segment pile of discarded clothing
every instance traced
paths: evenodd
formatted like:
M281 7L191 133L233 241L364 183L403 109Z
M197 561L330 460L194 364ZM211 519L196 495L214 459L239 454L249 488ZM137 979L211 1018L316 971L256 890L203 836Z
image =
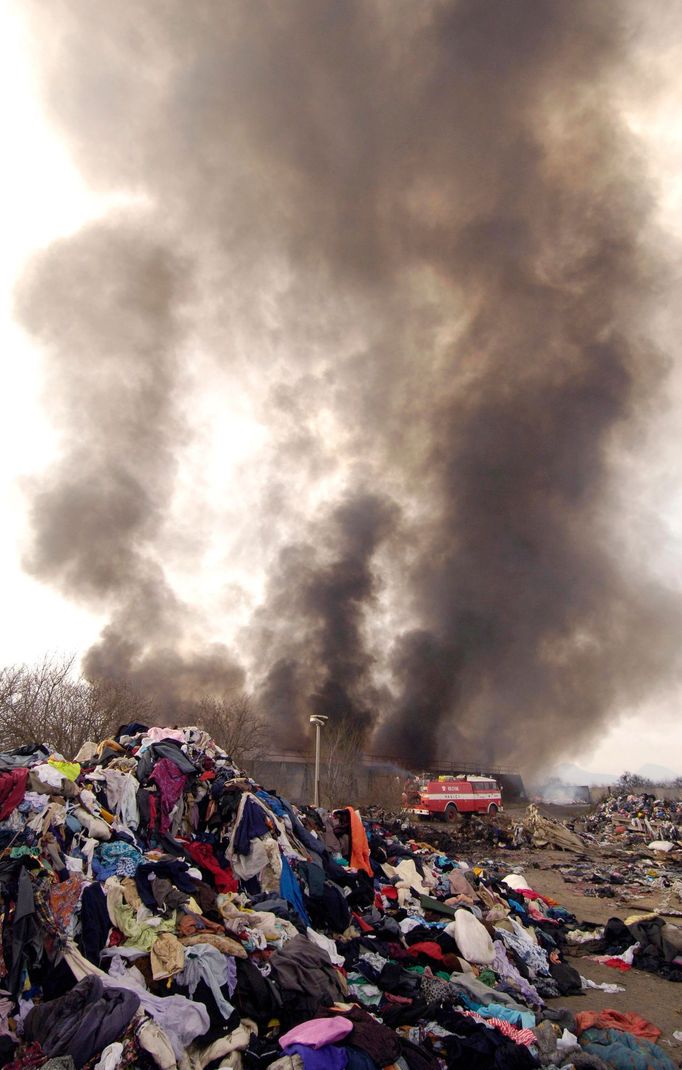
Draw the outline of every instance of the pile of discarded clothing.
M671 799L662 799L646 792L634 794L608 795L584 821L586 831L591 834L600 845L620 844L626 846L642 846L651 851L663 853L682 849L682 802Z
M111 739L85 744L72 760L37 744L0 755L0 1065L7 1070L113 1070L117 1067L168 1070L378 1070L440 1070L627 1065L673 1068L652 1025L641 1020L585 1020L547 1006L547 999L581 992L588 984L563 956L570 933L581 931L577 918L493 862L474 867L378 821L365 821L352 806L333 811L294 807L270 785L255 784L201 728L150 728L136 723L123 726Z
M579 948L581 954L595 955L597 961L622 971L634 968L657 974L669 981L682 982L682 928L671 923L656 913L638 913L631 915L624 920L612 916L604 927L586 927L570 930L567 934L568 944Z

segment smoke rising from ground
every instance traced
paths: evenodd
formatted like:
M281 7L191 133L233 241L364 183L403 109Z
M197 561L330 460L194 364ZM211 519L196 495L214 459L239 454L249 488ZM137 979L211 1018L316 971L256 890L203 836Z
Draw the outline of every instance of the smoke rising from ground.
M33 573L111 614L85 664L89 673L138 673L175 708L191 687L219 688L250 681L281 742L298 743L309 712L323 710L373 731L373 750L422 762L467 751L493 761L538 761L565 746L591 737L609 715L646 697L679 670L680 600L619 554L613 530L612 476L624 432L637 424L661 382L667 363L647 339L646 326L661 277L650 226L651 195L636 146L619 119L617 87L630 71L628 7L595 0L400 2L187 3L92 5L83 0L64 0L31 8L49 107L87 180L97 189L143 192L151 208L63 240L32 266L20 292L20 318L45 345L66 452L32 491ZM244 503L241 527L234 535L244 569L265 570L263 593L231 648L212 645L221 628L175 594L165 569L174 481L193 428L181 405L190 341L223 381L248 394L268 439L234 494ZM223 530L219 508L209 522Z

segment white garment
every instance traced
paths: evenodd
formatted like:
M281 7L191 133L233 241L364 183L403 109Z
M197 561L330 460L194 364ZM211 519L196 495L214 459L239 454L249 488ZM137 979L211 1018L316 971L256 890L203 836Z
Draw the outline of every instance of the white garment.
M520 874L515 873L511 873L504 877L502 883L504 883L511 888L515 890L526 889L531 890L529 883L526 877Z
M207 1046L202 1048L195 1044L191 1046L188 1052L189 1060L192 1070L203 1070L210 1063L218 1059L224 1059L228 1054L243 1051L248 1047L252 1033L258 1033L255 1024L244 1018L240 1025L230 1033L217 1039Z
M494 958L494 951L492 938L480 921L468 910L460 907L457 911L454 921L445 927L445 932L454 938L461 954L467 961L480 965L491 965Z
M106 782L107 798L111 808L125 826L133 830L137 829L139 825L139 810L137 800L137 791L139 784L135 777L129 773L124 773L111 769L104 769L104 777Z
M151 1055L159 1070L175 1070L177 1063L169 1037L157 1022L147 1018L137 1030L136 1035L140 1046Z
M325 950L328 954L333 964L339 966L343 966L345 961L342 956L339 955L335 941L323 935L318 933L309 926L306 931L309 940Z
M123 1044L117 1041L111 1043L104 1048L98 1061L95 1066L95 1070L114 1070L119 1064L123 1050Z
M64 780L63 774L52 765L45 763L45 764L34 766L31 771L37 776L41 783L57 789L61 788Z
M400 931L405 934L409 932L413 929L419 927L423 924L423 919L419 919L411 917L406 917L399 922Z
M74 761L80 763L87 763L97 756L98 752L98 745L95 743L87 740L81 747L75 756Z
M583 990L594 989L604 991L610 994L614 994L626 991L625 987L617 984L603 983L599 984L592 980L581 975L581 986Z
M82 806L78 806L73 809L72 814L85 828L89 836L99 840L108 841L111 837L111 831L108 825L103 819L95 817L91 814Z

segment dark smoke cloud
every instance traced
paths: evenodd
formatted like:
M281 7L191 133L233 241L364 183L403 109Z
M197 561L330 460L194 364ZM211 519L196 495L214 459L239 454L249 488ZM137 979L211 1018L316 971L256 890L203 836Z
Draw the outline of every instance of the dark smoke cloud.
M256 613L251 631L258 655L267 650L269 663L259 684L261 705L269 710L279 742L301 744L306 714L319 712L366 735L379 708L380 695L372 680L373 659L367 644L366 619L376 601L379 585L374 569L376 552L396 530L399 515L394 502L360 491L337 507L326 521L316 526L313 543L286 546L280 553L269 586L264 607Z
M46 401L62 436L59 460L31 486L34 545L25 565L32 574L57 584L64 593L112 616L99 641L86 655L83 666L87 677L126 678L154 693L165 707L195 696L198 688L227 689L243 683L243 671L218 643L190 657L182 652L194 613L175 596L153 551L172 495L177 445L185 436L176 399L183 380L178 355L182 332L182 307L187 295L188 266L165 245L124 220L90 225L74 237L55 244L32 263L17 297L17 313L46 347Z
M190 684L187 607L178 607L155 553L184 439L178 420L177 308L185 301L185 330L250 397L269 437L256 470L244 472L240 562L268 570L264 597L243 637L250 681L283 734L295 741L314 707L378 726L373 747L414 761L463 752L527 764L591 738L611 715L646 698L679 671L680 601L617 551L612 476L624 440L656 396L666 362L647 339L646 326L664 271L654 254L648 179L617 111L619 84L633 78L628 6L603 0L467 0L262 3L168 0L163 4L56 2L31 8L52 115L68 138L77 163L94 188L141 191L152 204L141 225L94 247L87 276L92 323L60 378L64 425L78 444L82 351L127 381L121 419L97 420L62 472L34 496L34 570L76 596L104 592L113 619L86 663L136 665L150 613L154 619L148 653L175 652ZM195 288L127 315L127 288L144 304L149 266L130 275L126 256L107 258L107 241L126 244L145 265L151 255L148 235L156 230L194 264ZM47 341L54 369L64 368L67 315L40 320L48 275L24 305L23 321ZM67 297L85 237L78 235L47 253ZM141 493L129 457L150 402L149 457L143 453ZM74 551L55 517L89 511ZM135 340L110 350L105 325L111 321ZM110 529L109 494L125 520ZM72 295L67 303L79 323L82 303Z

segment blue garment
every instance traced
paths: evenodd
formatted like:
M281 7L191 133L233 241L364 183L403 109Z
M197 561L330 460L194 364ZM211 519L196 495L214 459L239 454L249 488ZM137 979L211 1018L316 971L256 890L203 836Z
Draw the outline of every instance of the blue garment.
M256 796L266 803L269 807L277 816L282 818L286 816L286 811L282 803L277 797L273 796L261 789L256 792Z
M300 886L286 858L282 855L282 871L280 881L280 896L292 905L307 928L313 926L307 914Z
M535 1027L536 1021L535 1015L530 1011L524 1011L496 1003L491 1003L485 1006L480 1006L476 1008L477 1013L486 1018L491 1018L493 1017L510 1022L511 1024L520 1028L527 1028L531 1029Z
M113 841L102 844L96 848L93 854L92 867L94 877L99 881L103 881L112 876L134 876L143 859L141 852L129 843L122 841Z
M347 1050L343 1047L332 1045L325 1045L316 1049L306 1045L298 1044L292 1044L284 1049L285 1055L292 1055L296 1054L300 1056L304 1065L304 1070L345 1070L348 1062Z
M247 797L239 824L235 834L234 843L234 850L241 855L249 854L252 840L267 834L270 830L263 809L252 799Z
M549 908L548 913L548 917L558 920L562 920L573 917L572 916L571 912L564 908L559 906Z
M326 853L326 847L323 841L319 838L315 836L307 829L303 825L298 817L294 812L290 804L285 800L280 800L282 805L291 821L293 831L298 840L311 851L322 856Z
M347 1053L347 1070L378 1070L378 1066L368 1053L361 1049L351 1045L347 1045L345 1049Z
M663 1049L652 1042L621 1030L592 1028L583 1032L580 1037L580 1044L586 1052L597 1056L617 1070L676 1070L676 1065Z

